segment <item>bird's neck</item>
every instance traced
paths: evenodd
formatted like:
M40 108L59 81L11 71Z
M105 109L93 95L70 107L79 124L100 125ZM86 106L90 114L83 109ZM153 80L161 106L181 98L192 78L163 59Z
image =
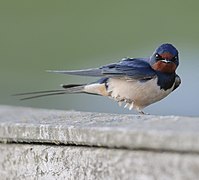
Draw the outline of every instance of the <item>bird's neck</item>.
M159 82L157 82L160 87L160 89L164 89L165 91L171 88L175 82L175 78L176 74L175 72L171 73L159 72L157 70L158 81Z

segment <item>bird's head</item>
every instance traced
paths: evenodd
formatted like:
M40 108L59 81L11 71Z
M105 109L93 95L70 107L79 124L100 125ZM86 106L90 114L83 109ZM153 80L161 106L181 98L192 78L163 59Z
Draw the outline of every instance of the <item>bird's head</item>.
M153 69L157 71L159 71L165 73L174 73L179 64L179 60L178 51L172 44L162 44L157 48L150 58L150 64Z

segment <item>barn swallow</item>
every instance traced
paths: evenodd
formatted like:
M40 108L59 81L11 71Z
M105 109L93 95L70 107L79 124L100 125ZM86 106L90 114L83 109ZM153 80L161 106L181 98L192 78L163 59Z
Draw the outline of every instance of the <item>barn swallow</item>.
M124 107L128 107L130 110L133 109L144 115L143 108L164 98L177 88L180 85L181 81L180 77L175 72L179 64L179 59L178 50L171 44L166 43L159 46L154 52L151 57L147 58L124 58L117 63L108 64L97 68L81 70L74 70L70 71L66 70L56 71L49 71L49 72L73 75L85 76L100 77L100 79L94 82L87 84L73 84L61 85L63 89L57 90L43 91L18 94L16 95L31 95L33 96L21 98L22 100L36 98L46 96L65 94L78 93L82 93L91 94L109 97L113 99L120 104L125 103Z

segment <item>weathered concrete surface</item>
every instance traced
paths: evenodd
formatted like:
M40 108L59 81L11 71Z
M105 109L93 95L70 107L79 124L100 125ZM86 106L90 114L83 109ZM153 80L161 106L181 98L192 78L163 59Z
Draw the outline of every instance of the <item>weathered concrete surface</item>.
M189 179L194 180L199 178L199 118L168 116L156 116L122 115L93 113L66 111L36 109L19 107L0 106L0 179L80 179L112 179L155 180L159 179L164 180L178 180Z
M108 179L117 180L162 180L197 180L199 172L199 156L194 154L185 154L152 152L144 151L137 151L117 149L113 149L90 147L64 146L33 145L14 144L2 144L0 147L0 180L9 179L25 179L29 180L34 179L39 179L52 180L50 179L81 180L87 179L92 180L110 180Z
M53 110L35 109L19 107L0 106L0 141L3 142L9 141L14 142L46 142L58 144L70 144L94 146L114 147L132 149L150 149L170 151L191 152L199 153L199 118L169 116L125 115L90 113L83 112L63 111Z

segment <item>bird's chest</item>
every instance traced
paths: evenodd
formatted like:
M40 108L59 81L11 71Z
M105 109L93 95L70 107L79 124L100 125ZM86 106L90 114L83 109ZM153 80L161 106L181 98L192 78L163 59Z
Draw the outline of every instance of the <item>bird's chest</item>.
M169 89L165 90L160 88L157 83L157 78L154 78L150 80L141 82L142 81L134 80L130 80L114 78L110 78L108 84L108 93L109 91L111 97L118 101L123 101L134 104L134 106L139 106L137 107L143 108L149 105L162 99L172 92L174 85Z

